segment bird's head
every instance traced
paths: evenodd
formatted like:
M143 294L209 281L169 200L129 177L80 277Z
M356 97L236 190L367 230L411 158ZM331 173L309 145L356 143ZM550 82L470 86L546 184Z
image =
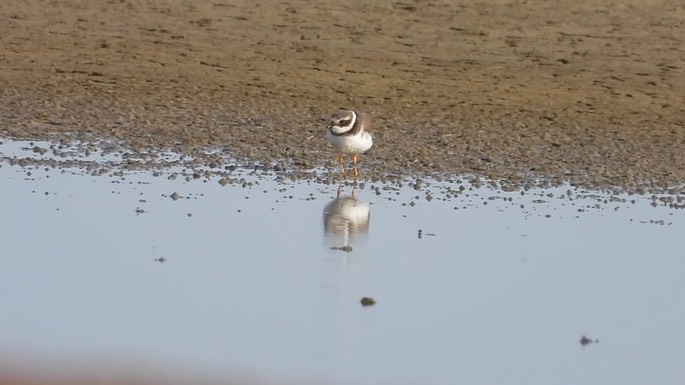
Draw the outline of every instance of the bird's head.
M357 115L354 111L350 110L340 109L331 115L327 129L331 131L335 135L340 135L345 133L351 130L354 126L356 122Z

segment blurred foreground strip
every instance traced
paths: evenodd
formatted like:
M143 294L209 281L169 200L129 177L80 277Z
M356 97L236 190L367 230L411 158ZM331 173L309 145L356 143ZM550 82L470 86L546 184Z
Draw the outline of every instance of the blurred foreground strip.
M17 360L7 360L0 358L0 385L178 385L187 384L210 385L281 385L292 384L293 382L265 380L257 376L237 375L239 376L210 375L190 371L186 372L166 365L119 365L83 363L77 365L72 362L60 365L55 363L35 362L28 363L24 360L17 364ZM13 366L10 362L14 362Z

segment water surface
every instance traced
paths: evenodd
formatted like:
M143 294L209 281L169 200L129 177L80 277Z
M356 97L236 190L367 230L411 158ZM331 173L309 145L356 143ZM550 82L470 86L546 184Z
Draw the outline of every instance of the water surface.
M277 178L274 173L234 169L236 182L222 186L216 177L183 178L194 171L179 166L148 171L125 171L51 167L16 162L32 149L27 143L5 142L1 148L5 160L0 168L0 308L0 352L6 356L74 362L96 358L168 364L194 371L218 374L247 373L284 381L356 384L579 384L677 384L685 380L685 341L685 263L681 239L685 229L681 195L657 196L585 191L568 186L507 192L462 181L407 181L400 186L366 183L357 188ZM361 297L374 297L375 306L362 307ZM580 345L582 335L598 342Z

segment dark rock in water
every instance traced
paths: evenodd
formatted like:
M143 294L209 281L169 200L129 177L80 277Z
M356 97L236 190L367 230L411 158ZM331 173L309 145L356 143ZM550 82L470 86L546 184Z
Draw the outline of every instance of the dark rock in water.
M375 305L376 301L371 297L363 297L360 301L361 305L364 306L370 306Z
M596 339L594 340L593 340L589 338L584 335L581 336L580 343L583 347L584 346L594 343L598 343L600 341Z
M180 197L180 195L178 193L174 192L171 196L170 194L170 198L175 201L179 199Z

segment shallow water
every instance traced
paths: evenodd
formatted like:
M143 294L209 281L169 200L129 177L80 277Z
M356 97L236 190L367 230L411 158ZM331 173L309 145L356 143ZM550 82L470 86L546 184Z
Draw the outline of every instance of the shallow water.
M542 190L505 192L464 182L410 181L399 186L365 184L359 188L322 184L284 179L240 169L234 171L243 182L221 186L218 177L183 178L181 166L153 171L97 172L8 161L14 156L25 157L34 145L6 140L0 148L5 159L0 168L0 308L0 354L71 360L98 358L171 363L177 367L217 374L252 373L276 379L353 384L512 384L584 383L675 384L685 379L685 306L685 260L680 240L685 231L682 196L646 196L584 191L568 186ZM372 296L377 304L363 308L359 299ZM580 340L583 335L598 341L582 346Z

